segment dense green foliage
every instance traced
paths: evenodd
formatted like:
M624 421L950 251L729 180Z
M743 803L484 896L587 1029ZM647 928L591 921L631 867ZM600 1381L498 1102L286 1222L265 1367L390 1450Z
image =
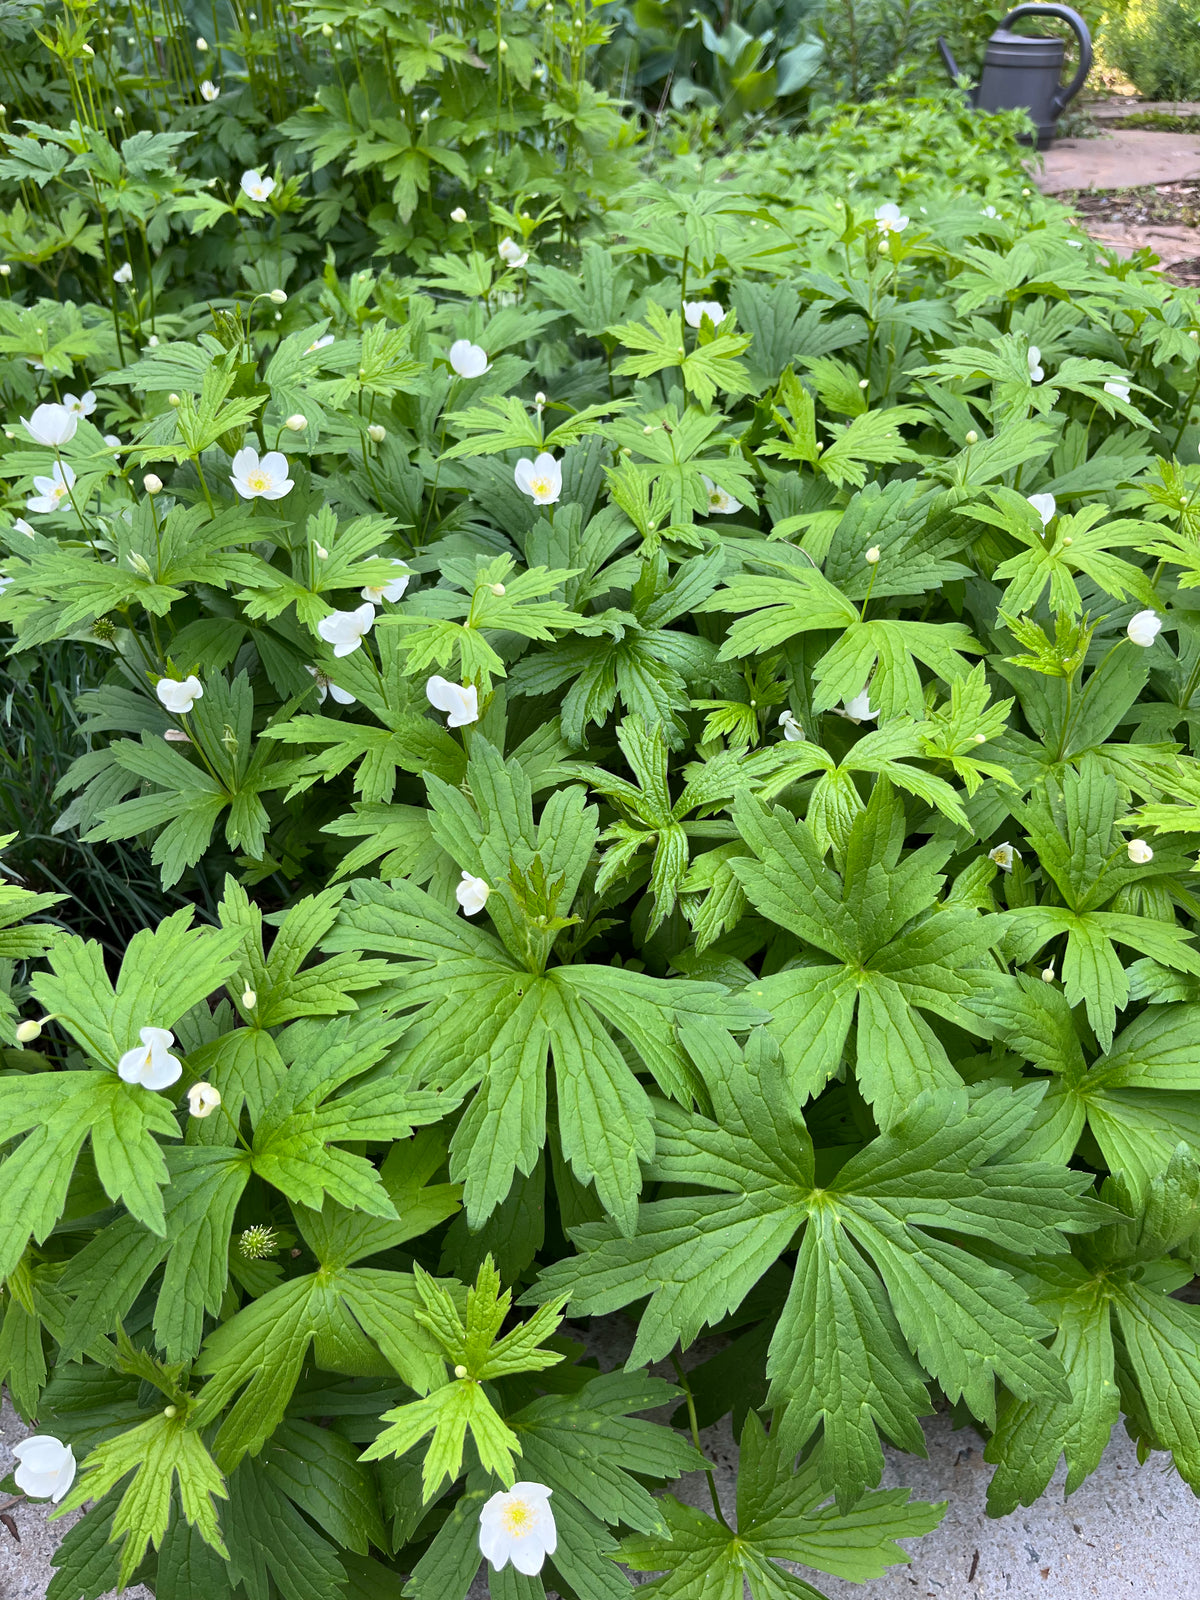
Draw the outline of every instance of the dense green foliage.
M1193 100L1200 96L1200 10L1193 0L1132 0L1111 19L1103 34L1105 57L1132 81L1143 96L1153 100Z
M786 1563L865 1581L942 1514L880 1484L883 1441L922 1451L921 1416L948 1402L986 1434L996 1515L1037 1498L1063 1455L1077 1487L1119 1421L1200 1490L1200 1310L1174 1297L1200 1259L1200 979L1193 837L1198 831L1200 307L1152 273L1108 259L1023 181L1012 120L983 123L945 99L871 104L733 151L668 120L644 143L592 80L571 18L517 12L507 36L465 12L450 43L427 38L442 13L309 9L309 33L285 37L273 13L212 16L212 59L248 58L244 85L170 110L195 40L133 95L121 29L90 56L70 14L10 68L42 111L7 138L0 346L5 502L0 623L11 637L7 721L56 787L25 820L10 803L1 904L0 1119L0 1372L20 1413L76 1451L81 1471L62 1508L92 1507L64 1540L49 1600L89 1600L136 1579L162 1600L463 1600L482 1565L481 1514L514 1481L550 1490L558 1540L540 1573L488 1568L493 1596L617 1600L638 1571L671 1600L817 1595ZM704 1464L701 1427L729 1416L742 1445L736 1527L662 1490ZM599 1371L586 1320L626 1310L634 1326L627 1370ZM87 914L65 897L52 849L98 853ZM322 79L341 34L359 39L353 85ZM579 11L580 34L615 49L617 22ZM596 122L549 137L570 92ZM274 101L306 75L320 112Z

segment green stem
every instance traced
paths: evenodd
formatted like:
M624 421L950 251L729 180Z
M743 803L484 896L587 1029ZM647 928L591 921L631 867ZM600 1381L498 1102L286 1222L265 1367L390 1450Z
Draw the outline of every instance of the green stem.
M684 1393L690 1429L694 1445L697 1451L702 1453L699 1434L698 1420L691 1385L677 1353L672 1350L671 1361L676 1373L678 1383ZM705 1465L705 1473L716 1518L729 1532L733 1532L722 1510L711 1466Z

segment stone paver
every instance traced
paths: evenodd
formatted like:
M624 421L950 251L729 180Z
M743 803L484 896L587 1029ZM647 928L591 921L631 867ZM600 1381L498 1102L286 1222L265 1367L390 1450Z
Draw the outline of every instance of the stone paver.
M1067 138L1055 141L1043 155L1044 169L1034 175L1043 193L1054 194L1083 190L1116 190L1200 178L1200 135L1121 129L1089 139Z

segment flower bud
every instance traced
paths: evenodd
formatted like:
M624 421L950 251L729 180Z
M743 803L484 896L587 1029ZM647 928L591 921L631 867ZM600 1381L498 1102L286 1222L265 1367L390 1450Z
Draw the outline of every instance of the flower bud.
M879 563L881 552L879 546L873 546L868 549L865 554L865 561L869 564L873 565Z
M331 38L334 30L330 24L326 23L322 25L320 32L322 36L327 39Z
M1049 983L1055 981L1055 971L1053 963L1042 970L1041 975L1042 981Z
M457 1364L454 1369L455 1378L462 1379L468 1377L468 1370L463 1364Z
M376 424L372 424L368 426L367 432L372 441L376 443L380 443L386 438L386 430L382 425Z
M143 486L145 490L149 495L154 496L161 492L163 488L163 483L160 477L153 473L147 473L143 479Z
M539 390L535 395L535 405L540 409L546 405L547 399L545 392Z
M1133 839L1128 842L1127 849L1128 858L1131 863L1137 865L1146 865L1153 859L1154 852L1146 841L1139 839Z
M460 206L451 211L451 220L456 223L464 223L467 219L467 213L463 207Z
M176 1405L170 1404L163 1409L163 1416L168 1419L174 1419L178 1414Z
M974 736L974 742L977 744L982 744L987 742L987 735L981 732L977 732Z
M176 393L173 392L168 395L168 404L173 407L178 407L180 403L180 396Z
M11 273L11 267L8 263L0 264L0 277L7 278Z
M978 442L978 433L974 430L969 430L965 436L965 441L968 446L972 446Z
M498 44L498 53L502 55L506 54L508 50L507 40L501 39Z
M314 543L314 552L319 560L324 560L328 559L328 550L318 543Z
M308 425L308 419L302 414L296 413L287 417L284 425L289 431L296 432L305 431Z
M221 1096L219 1090L212 1084L205 1082L197 1082L189 1088L187 1095L191 1115L201 1120L212 1114L221 1104Z
M257 996L255 990L247 984L242 995L242 1004L247 1009L254 1009L257 1003Z
M274 304L281 305L286 302L288 297L286 292L282 288L276 287L271 290L267 296Z
M195 40L195 47L198 52L202 53L206 53L209 48L207 41L201 36Z
M502 597L506 594L506 589L504 583L493 583L488 586L493 596Z
M866 390L869 386L869 378L863 378L858 381L858 386L860 390Z
M40 1020L28 1019L19 1024L15 1031L16 1041L21 1044L31 1043L41 1035L44 1023Z

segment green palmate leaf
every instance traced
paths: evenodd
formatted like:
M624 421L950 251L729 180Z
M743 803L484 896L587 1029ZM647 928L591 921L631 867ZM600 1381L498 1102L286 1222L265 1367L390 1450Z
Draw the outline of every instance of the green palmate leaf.
M169 1525L172 1490L177 1485L184 1517L221 1556L227 1554L218 1526L215 1500L228 1498L224 1480L198 1431L174 1406L163 1413L97 1447L83 1462L79 1480L62 1505L59 1514L78 1509L88 1500L100 1500L131 1472L135 1475L122 1494L115 1510L110 1537L115 1543L124 1534L118 1583L127 1584L151 1544L157 1550Z
M660 1500L670 1530L666 1537L625 1537L619 1556L636 1571L663 1573L645 1587L649 1594L675 1600L742 1600L746 1583L754 1600L820 1599L820 1591L779 1563L795 1563L855 1582L863 1582L912 1559L895 1540L927 1533L940 1523L946 1505L910 1501L907 1489L869 1493L843 1511L827 1503L818 1449L797 1471L792 1471L792 1451L767 1435L752 1412L742 1430L735 1528L667 1495Z
M820 1480L847 1507L883 1470L877 1426L907 1449L923 1450L918 1415L928 1409L921 1368L983 1418L994 1414L994 1375L1015 1393L1034 1397L1066 1394L1061 1365L1038 1342L1050 1329L1011 1275L962 1245L962 1236L995 1242L1003 1235L1016 1254L1062 1254L1065 1232L1087 1231L1107 1213L1079 1196L1088 1176L1043 1164L987 1166L1033 1118L1039 1091L923 1094L895 1126L848 1161L830 1183L815 1185L811 1139L791 1100L780 1055L766 1033L755 1033L744 1060L731 1042L690 1029L685 1036L711 1094L715 1122L660 1104L652 1175L660 1181L718 1191L658 1200L640 1207L636 1237L623 1239L611 1224L589 1224L573 1231L582 1255L547 1268L534 1291L539 1299L567 1293L579 1314L605 1313L650 1293L629 1364L657 1359L740 1305L755 1284L803 1230L792 1287L771 1342L767 1369L784 1447L795 1451L823 1424Z
M748 798L738 800L734 815L742 838L754 856L731 859L730 867L751 904L764 916L803 941L803 955L786 968L754 983L746 997L770 1010L793 1091L803 1100L819 1092L841 1063L852 1022L857 1014L855 1079L883 1127L907 1109L915 1095L928 1088L953 1089L959 1081L939 1038L922 1013L927 1011L976 1033L987 1029L973 1003L1006 982L988 964L988 951L1004 926L965 905L937 901L944 879L938 871L952 847L930 845L904 856L904 815L885 778L879 778L868 804L849 824L841 874L825 863L815 828L777 807L771 812Z

